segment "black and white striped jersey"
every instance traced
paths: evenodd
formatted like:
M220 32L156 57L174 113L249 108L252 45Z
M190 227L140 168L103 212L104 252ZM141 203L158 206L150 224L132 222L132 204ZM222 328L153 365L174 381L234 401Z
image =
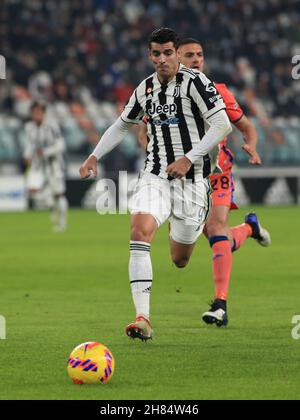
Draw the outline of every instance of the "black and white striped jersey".
M63 154L65 150L65 143L59 127L54 122L45 120L41 125L37 125L35 122L31 121L25 124L24 133L25 131L23 158L32 160L32 167L37 168L41 167L48 162L56 162L56 165L62 168L64 167L64 161ZM43 152L43 157L38 156L37 151L40 148Z
M127 123L138 123L145 116L147 117L148 139L147 157L145 166L145 170L165 179L171 179L166 172L167 166L190 151L196 144L200 142L209 127L209 118L216 113L226 108L222 98L212 82L202 73L181 66L174 79L165 85L161 84L156 73L143 81L137 88L131 97L121 116L122 120ZM186 176L187 179L194 179L196 175L201 175L206 178L211 172L211 164L209 154L196 162Z

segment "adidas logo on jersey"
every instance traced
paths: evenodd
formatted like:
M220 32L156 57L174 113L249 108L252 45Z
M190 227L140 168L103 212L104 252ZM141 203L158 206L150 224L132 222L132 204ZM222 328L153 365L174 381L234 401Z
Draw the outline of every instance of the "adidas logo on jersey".
M162 114L171 115L176 113L177 111L177 106L175 103L173 104L158 105L154 103L153 103L151 108L148 112L149 116L153 116L156 114L160 115Z

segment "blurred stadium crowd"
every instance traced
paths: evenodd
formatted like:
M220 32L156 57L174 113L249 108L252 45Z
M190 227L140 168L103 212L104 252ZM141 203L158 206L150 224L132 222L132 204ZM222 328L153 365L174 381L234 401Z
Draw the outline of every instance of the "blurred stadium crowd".
M300 135L300 82L292 79L292 57L300 52L300 0L225 0L221 1L173 0L2 0L0 10L0 53L7 59L7 81L0 83L0 160L14 160L22 140L22 124L28 118L30 105L33 99L44 99L50 104L49 113L62 125L70 155L86 154L99 139L99 135L115 118L136 85L152 71L146 52L147 39L152 30L161 26L173 27L182 36L195 37L203 42L206 58L206 72L213 80L226 83L232 88L246 113L254 119L259 131L262 152L267 164L300 163L299 139ZM134 135L130 135L120 153L132 163L137 157ZM248 159L240 154L240 163ZM238 141L233 134L233 142L237 145Z

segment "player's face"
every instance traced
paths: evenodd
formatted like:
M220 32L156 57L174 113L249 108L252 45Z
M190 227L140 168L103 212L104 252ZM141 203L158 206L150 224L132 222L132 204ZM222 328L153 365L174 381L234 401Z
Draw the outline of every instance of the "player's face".
M198 44L192 43L194 44L187 44L180 47L179 46L178 52L178 56L180 63L187 67L192 69L196 69L202 72L204 67L204 57L203 48Z
M152 42L149 51L149 56L161 82L166 83L173 79L173 78L177 72L179 67L179 63L176 49L172 41L164 44L160 44Z
M32 120L38 125L42 124L43 121L45 116L45 112L42 108L36 107L37 108L33 108L32 113Z

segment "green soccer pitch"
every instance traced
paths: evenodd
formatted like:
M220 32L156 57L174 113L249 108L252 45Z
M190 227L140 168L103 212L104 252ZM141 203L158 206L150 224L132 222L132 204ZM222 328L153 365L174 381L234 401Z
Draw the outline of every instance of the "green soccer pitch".
M8 339L0 341L1 378L0 385L0 399L173 399L298 399L300 386L299 352L300 342L291 338L293 315L300 315L299 238L299 207L287 208L257 208L262 223L272 232L273 246L265 250L251 240L235 255L229 306L229 326L225 330L203 324L201 317L213 295L211 268L211 253L205 239L200 240L189 266L181 271L172 265L169 255L167 225L160 230L152 246L154 277L151 306L155 338L149 342L131 341L124 333L125 326L135 319L127 272L129 253L129 218L125 216L101 216L94 212L70 211L70 230L64 234L52 234L47 213L0 214L0 314L6 317ZM87 341L99 341L109 347L117 361L115 373L108 385L90 386L76 386L71 383L66 372L67 359L74 346ZM245 209L232 213L231 224L242 223Z

